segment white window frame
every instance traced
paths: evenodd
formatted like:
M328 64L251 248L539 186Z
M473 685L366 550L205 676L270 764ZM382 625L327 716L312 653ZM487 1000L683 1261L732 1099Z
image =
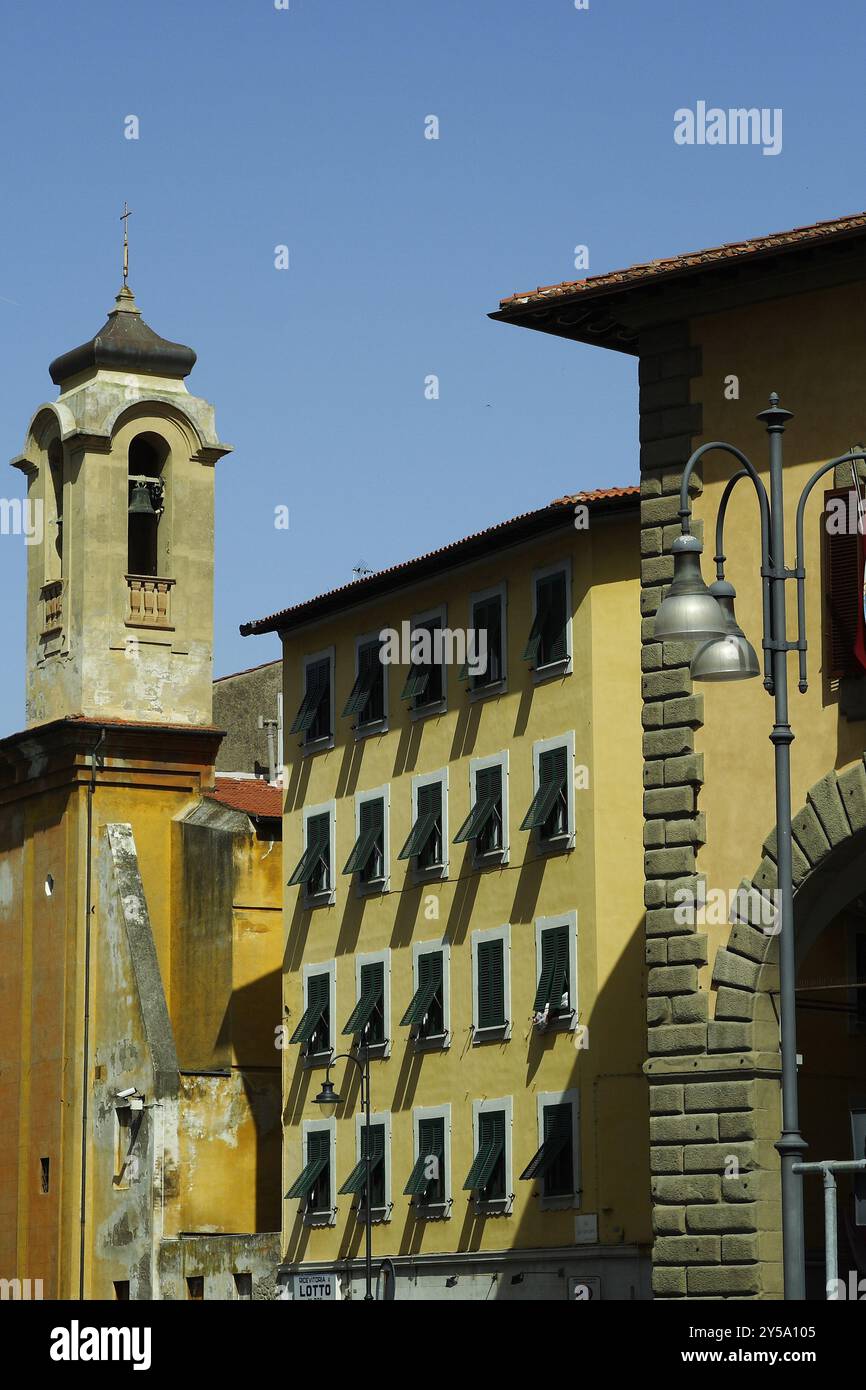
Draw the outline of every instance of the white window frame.
M541 755L546 752L565 745L567 750L566 789L568 822L569 830L567 835L563 835L547 841L542 841L536 828L532 834L537 850L542 853L562 853L574 849L576 840L575 797L575 734L572 730L558 736L533 742L533 796L537 793L539 786L539 768Z
M390 891L390 783L364 792L357 792L355 796L355 843L360 833L360 810L363 803L379 799L383 800L383 860L384 878L367 884L362 881L359 874L351 875L356 881L356 891L359 897L379 896Z
M354 736L357 741L368 737L387 733L389 728L389 662L380 662L383 674L383 718L362 726L357 724L354 727ZM375 641L381 643L381 627L375 630L355 637L354 681L359 677L360 648Z
M444 1179L443 1186L444 1202L423 1206L415 1205L414 1209L417 1219L436 1220L450 1219L452 1202L451 1131L451 1104L447 1103L443 1105L430 1107L417 1107L413 1109L413 1167L420 1156L419 1129L421 1119L444 1119L443 1132L444 1136L443 1151Z
M532 573L532 623L534 624L537 612L537 590L539 581L561 572L565 574L566 634L566 658L538 667L532 667L533 680L536 684L554 677L569 675L573 673L573 630L572 591L572 564L570 556L542 568L534 569Z
M450 943L444 938L413 943L412 952L413 980L413 996L419 987L419 972L418 965L419 957L435 950L441 952L443 956L442 974L443 978L443 1034L426 1038L414 1038L415 1049L437 1051L449 1049L451 1042L450 993Z
M413 776L411 787L411 817L410 828L415 825L418 817L418 788L436 783L441 783L442 849L443 865L419 869L415 855L410 861L412 870L418 881L445 880L449 877L450 847L448 820L448 803L449 769L446 767L431 773Z
M447 712L448 704L448 675L450 667L443 663L441 684L442 690L441 698L437 701L415 708L413 703L409 708L410 719L415 720L422 719L431 715L437 715ZM447 604L443 603L425 612L414 614L410 617L410 647L416 628L432 620L439 619L442 630L447 626Z
M535 982L533 997L537 990L541 975L542 951L542 936L544 931L565 926L569 928L569 952L570 1014L563 1014L547 1025L546 1032L572 1032L577 1030L579 1018L578 936L578 920L576 911L570 911L565 913L537 918L535 922Z
M337 1212L336 1150L336 1117L313 1120L303 1120L302 1125L302 1160L299 1172L307 1165L307 1138L310 1133L327 1131L330 1137L329 1150L329 1193L330 1211L314 1214L304 1211L303 1216L304 1224L310 1226L336 1226ZM305 1197L291 1200L306 1203Z
M330 732L328 736L309 741L301 734L301 752L303 756L333 748L335 744L335 711L336 707L335 694L335 649L333 645L316 653L305 654L302 659L302 678L301 699L304 699L307 687L307 668L311 665L327 659L329 663L329 670Z
M384 1208L373 1207L371 1215L372 1224L385 1224L390 1222L393 1204L391 1158L392 1148L392 1116L390 1111L371 1112L370 1121L371 1126L383 1123L385 1130L385 1142L383 1162L385 1166L385 1203ZM355 1116L355 1140L356 1162L360 1162L363 1156L362 1149L362 1133L365 1126L365 1117L362 1112ZM363 1219L365 1208L359 1197L357 1212L358 1220Z
M309 976L325 974L329 974L329 995L330 1051L311 1054L302 1054L302 1063L307 1070L328 1065L336 1052L337 1031L336 1000L336 958L327 961L316 963L304 963L302 970L302 1006L299 1021L308 1006L308 995L307 988Z
M474 862L477 867L508 864L510 855L509 816L509 754L507 750L482 758L471 758L469 768L470 792L470 809L475 803L475 780L477 771L498 765L501 770L502 802L502 849L481 853L475 847L478 841L473 841L473 850Z
M506 693L508 688L508 651L507 628L507 581L503 580L498 584L482 590L470 592L468 610L469 621L468 626L472 627L474 623L474 608L477 603L498 597L500 601L501 619L501 651L504 674L499 680L477 688L472 687L471 680L468 689L469 701L475 701Z
M579 1209L582 1203L582 1173L580 1143L580 1091L574 1088L560 1092L541 1092L537 1094L537 1113L538 1147L544 1142L544 1130L543 1119L544 1109L548 1106L567 1103L571 1105L573 1168L573 1182L574 1190L572 1196L552 1197L543 1197L543 1179L536 1179L538 1186L539 1203L542 1210L556 1210Z
M511 999L510 925L506 924L497 928L474 930L471 935L472 995L472 1036L473 1046L492 1041L506 1041L511 1038L513 1026ZM506 1025L480 1029L478 1018L478 947L482 941L500 940L503 944L504 1005Z
M356 990L355 1003L359 1002L361 995L361 969L363 965L383 963L383 1025L386 1043L370 1045L370 1060L387 1059L391 1054L393 1038L392 1033L391 988L391 948L386 948L378 952L359 953L355 959L355 986Z
M478 1153L479 1143L479 1117L481 1113L492 1111L505 1111L505 1197L501 1199L484 1200L473 1194L476 1208L483 1213L492 1214L511 1215L515 1197L513 1175L513 1096L507 1096L496 1099L474 1100L472 1106L473 1162Z
M308 846L308 835L307 828L310 818L325 814L329 815L329 841L330 887L327 891L311 893L307 884L302 885L304 908L312 908L334 905L336 898L337 871L336 866L336 800L332 800L313 806L304 806L303 811L303 844L302 853L305 853Z

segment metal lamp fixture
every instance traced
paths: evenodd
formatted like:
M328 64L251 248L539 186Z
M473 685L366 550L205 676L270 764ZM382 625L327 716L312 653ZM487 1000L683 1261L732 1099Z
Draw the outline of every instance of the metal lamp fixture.
M676 537L671 548L674 558L674 579L657 612L654 630L655 640L707 641L727 637L729 633L728 620L712 590L707 587L701 574L700 557L703 547L699 540L688 532Z
M327 1078L323 1083L320 1093L314 1097L314 1103L324 1106L335 1106L339 1105L341 1099L339 1095L335 1092L333 1083Z
M734 610L735 588L726 580L718 580L710 586L709 591L717 600L727 620L728 630L725 636L708 641L698 649L691 663L691 675L694 680L709 681L729 681L750 679L761 674L757 654L736 621Z

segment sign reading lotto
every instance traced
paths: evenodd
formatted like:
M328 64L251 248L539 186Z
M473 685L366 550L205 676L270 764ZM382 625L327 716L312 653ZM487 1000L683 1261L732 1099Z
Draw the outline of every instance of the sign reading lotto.
M299 1273L294 1276L294 1299L305 1301L341 1301L341 1288L339 1278L335 1273Z

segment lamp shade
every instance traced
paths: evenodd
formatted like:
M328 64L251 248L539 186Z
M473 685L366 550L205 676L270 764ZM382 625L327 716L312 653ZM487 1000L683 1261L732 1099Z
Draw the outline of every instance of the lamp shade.
M737 623L734 610L735 589L726 581L717 581L710 588L725 616L729 628L724 636L707 641L698 649L691 663L691 675L694 680L707 681L729 681L749 679L758 676L760 672L759 661L755 650Z
M333 1083L326 1079L323 1083L320 1093L314 1097L314 1103L327 1107L339 1105L341 1099L334 1089Z
M727 620L716 598L703 581L700 565L701 543L692 534L683 534L674 541L672 548L674 559L674 577L670 587L656 614L654 633L656 640L703 641L727 636L729 631Z

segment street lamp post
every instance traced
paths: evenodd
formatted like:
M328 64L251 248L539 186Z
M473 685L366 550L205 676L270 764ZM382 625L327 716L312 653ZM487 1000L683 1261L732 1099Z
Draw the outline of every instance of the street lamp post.
M679 513L683 533L673 543L674 580L656 615L655 636L658 640L701 641L691 665L693 679L719 681L744 679L758 674L757 658L733 616L734 589L725 581L723 532L726 508L734 486L744 477L752 478L760 509L763 618L764 686L775 700L775 718L770 738L774 748L779 904L782 1094L782 1129L775 1146L781 1157L784 1280L785 1300L805 1299L805 1262L802 1179L795 1167L807 1146L799 1131L796 1025L796 945L794 937L790 749L794 736L789 722L787 656L793 649L799 653L799 692L807 690L807 653L805 599L804 511L809 495L820 477L841 464L866 459L866 453L854 449L818 468L801 492L796 515L796 563L791 571L785 564L783 459L782 434L792 413L780 407L777 393L771 393L769 407L757 416L765 425L769 438L770 495L750 460L735 446L717 441L702 445L690 456L682 478ZM731 454L742 467L726 486L719 508L716 537L717 582L707 589L700 572L701 543L691 533L690 477L701 457L715 449ZM796 580L798 628L797 641L787 639L786 582Z
M365 1175L365 1294L364 1301L375 1301L372 1292L372 1217L371 1184L372 1160L370 1082L370 1044L365 1040L363 1052L363 1062L352 1053L339 1054L331 1058L326 1069L326 1076L320 1092L314 1099L316 1103L326 1107L339 1105L341 1097L335 1093L330 1077L331 1068L339 1059L351 1060L359 1069L361 1076L361 1103L364 1108L365 1120L364 1143Z

